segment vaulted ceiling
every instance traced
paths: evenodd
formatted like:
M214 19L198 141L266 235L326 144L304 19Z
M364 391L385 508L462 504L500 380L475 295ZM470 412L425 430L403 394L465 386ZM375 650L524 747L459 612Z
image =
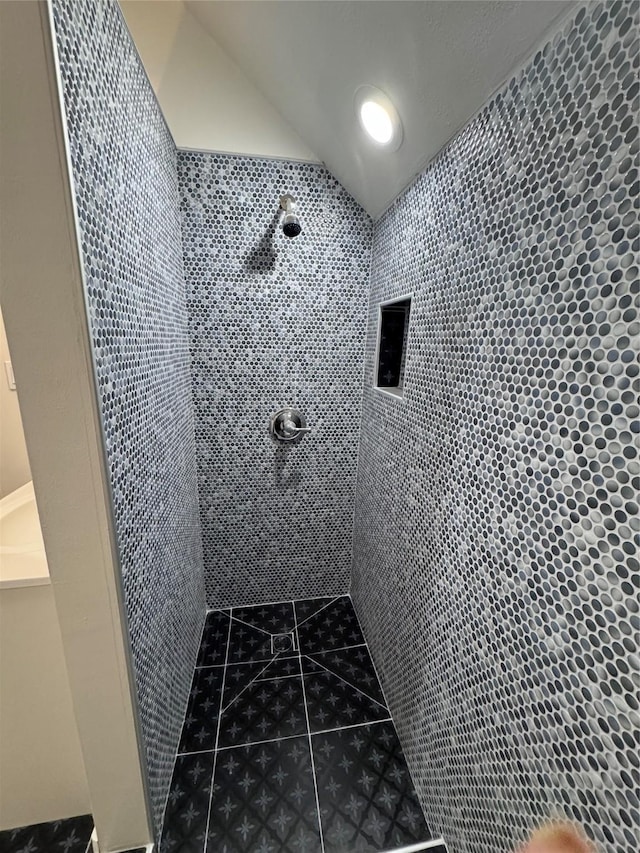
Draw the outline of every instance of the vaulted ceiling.
M191 25L199 27L198 39L209 38L209 51L220 52L244 80L234 100L251 90L254 103L238 104L236 120L248 124L237 152L321 160L371 215L377 217L491 96L558 27L574 0L487 0L414 0L189 0L184 4L128 0L122 6L146 65L145 28L157 27L158 16L150 13L151 7L179 6ZM403 123L404 141L395 153L373 146L361 130L354 106L354 94L361 85L373 85L384 91L394 103ZM166 65L160 70L159 99L163 106L162 87L172 87L174 100L181 101L173 78L181 72L171 53L175 45L168 40ZM216 145L214 131L209 132L211 143L185 146L232 150L233 140ZM209 80L211 98L220 98L225 79ZM220 111L220 120L229 132L229 117ZM146 6L146 26L138 12ZM132 27L132 6L139 20ZM270 136L268 144L262 144L260 136ZM173 132L179 145L186 142Z

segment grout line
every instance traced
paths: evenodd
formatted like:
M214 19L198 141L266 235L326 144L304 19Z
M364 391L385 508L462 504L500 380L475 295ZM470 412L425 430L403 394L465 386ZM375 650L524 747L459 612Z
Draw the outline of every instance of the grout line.
M277 681L282 680L282 678L295 677L295 675L291 676L279 676L267 678L261 678L262 673L273 663L277 660L280 660L279 655L283 653L276 653L266 664L260 671L243 689L229 704L225 709L226 710L238 699L242 692L255 683L261 683L271 681ZM295 656L299 658L299 655ZM289 659L288 657L283 659Z
M383 686L382 681L379 676L378 669L372 652L367 641L355 606L350 592L348 596L355 614L357 623L365 642L374 670L379 685L387 708L391 715L390 705ZM399 743L404 757L408 775L419 805L425 819L424 808L422 803L417 793L418 789L415 783L411 769L407 760L405 750L403 745L394 719L390 716L390 720Z
M218 748L218 752L223 751L241 748L248 746L254 746L269 743L273 743L298 738L304 738L306 737L305 733L298 734L265 740L256 741L228 746Z
M236 744L229 746L220 746L214 751L218 752L243 748L247 746L254 746L269 743L273 743L298 738L307 738L306 733L292 735L257 741L252 741L245 743ZM359 723L311 732L311 737L346 730L354 729L386 722L393 722L392 717L382 719L369 722ZM177 754L181 756L211 753L215 750L201 750L193 752Z
M227 664L230 666L242 666L263 663L265 659L260 660L246 660L233 662L232 660ZM279 652L275 654L283 655L282 660L289 658L293 659L299 656L298 652L291 653L288 651L284 652ZM226 664L209 664L207 665L202 665L195 668L197 669L206 669L223 668Z
M382 682L379 676L378 670L372 653L368 643L355 607L351 596L349 593L349 598L351 602L358 626L365 642L374 671L387 708L390 710L390 705L386 696ZM394 727L395 729L395 722Z
M368 644L366 643L359 643L352 645L333 648L326 648L309 651L308 653L304 653L305 655L322 654L326 654L345 650L352 649L364 646L368 648Z
M179 736L173 763L171 778L167 791L162 812L160 823L160 830L158 838L158 849L161 842L165 826L165 819L171 786L176 760L179 753L179 749L184 733L186 720L191 702L191 691L193 688L199 660L206 627L207 612L205 610L205 615L200 635L200 639L197 651L187 701L180 728Z
M197 750L189 752L181 752L177 753L176 758L179 757L211 753L212 755L215 751L215 747L211 749Z
M382 719L368 722L363 722L337 727L338 728L324 729L320 730L311 734L312 737L317 735L328 734L339 731L360 728L366 726L375 725L379 723L393 722L392 717Z
M255 678L256 683L263 683L273 681L280 681L289 678L296 678L300 676L297 674L291 674L283 676L278 676L267 678Z
M359 627L365 642L374 670L379 685L387 708L391 715L390 705L383 686L382 681L379 676L378 669L372 652L367 641L355 606L350 592L349 597ZM405 751L394 719L390 716L391 721L402 750L409 779L416 795L420 807L426 820L424 813L424 808L420 799L417 793L418 789L415 783L411 769L407 760Z
M214 749L209 801L204 839L204 844L203 853L207 853L209 830L214 788L214 784L217 756L217 752L222 714L222 710L220 710L218 716ZM230 617L227 634L227 643L225 653L225 662L221 687L220 708L223 702L226 673L230 644L231 626L231 619Z
M382 853L421 853L421 851L427 851L437 847L446 847L443 837L440 837L432 840L420 842L399 848L388 849L387 851L382 851Z
M310 619L314 618L316 616L336 601L343 596L337 596L328 602L316 611L309 616L302 620L300 623L296 622L295 629L296 629ZM295 601L294 603L294 619L296 618Z
M389 710L387 706L374 699L363 691L351 683L341 676L326 667L322 664L312 658L308 655L303 655L316 664L339 680L346 684L354 690L358 692L366 698L388 711ZM307 675L311 675L314 673L307 673ZM304 668L303 673L304 675Z
M207 613L219 610L223 612L226 610L229 611L235 607L235 609L245 609L264 606L273 606L291 603L295 606L295 602L310 601L315 601L326 598L332 598L349 597L349 591L342 593L303 597L293 600L284 600L264 602L259 602L255 604L231 605L225 608L221 607L217 607L207 608Z
M230 703L220 710L220 715L219 719L221 718L223 713L229 709L251 685L260 680L259 676L273 663L278 659L278 653L273 658L266 662L265 666L260 671L257 676L251 679L234 698ZM224 685L223 687L223 693L221 699L221 706L224 696Z
M366 641L352 645L333 648L326 648L310 651L308 654L312 655L317 654L325 654L362 647L366 647L369 651L369 646ZM264 659L260 660L229 661L229 666L239 666L251 664L262 663ZM301 654L299 649L292 654L293 649L278 653L284 655L284 659L288 657L294 658ZM195 667L195 669L223 668L226 664L209 664Z
M230 619L250 628L261 632L270 637L274 635L273 634L263 629L249 623L245 622L237 617L233 616L233 611L232 611Z
M205 610L205 626L206 624L206 618L210 614L218 612L230 618L231 614L231 608L209 608Z
M299 658L299 662L301 677L303 701L307 726L307 733L311 764L311 768L315 795L319 832L321 847L321 853L325 853L325 849L321 815L319 802L318 783L316 774L310 725L306 695L304 673L302 663L302 654L300 651ZM294 629L298 647L300 649L298 630L297 624ZM291 602L294 608L294 616L295 614L295 603Z
M202 646L207 628L207 621L209 613L219 612L228 617L230 623L231 618L230 613L220 610L205 610L205 616L200 643L196 660L195 670L209 666L215 666L211 664L207 665L198 665L198 661L200 658L200 654L202 650ZM227 625L228 633L228 641L229 637L230 629ZM218 666L224 666L224 664L219 664Z

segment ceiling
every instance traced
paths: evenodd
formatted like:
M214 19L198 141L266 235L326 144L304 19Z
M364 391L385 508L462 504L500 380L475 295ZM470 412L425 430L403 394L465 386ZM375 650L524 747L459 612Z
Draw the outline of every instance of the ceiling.
M264 157L277 157L287 159L320 162L320 157L301 140L293 127L284 120L278 111L247 77L243 71L192 15L180 0L119 0L119 4L177 147Z
M573 4L564 0L510 2L407 0L300 0L188 0L186 7L242 69L246 75L372 217L379 215L486 101L497 88L516 71ZM393 154L370 145L360 129L354 108L354 92L363 83L381 88L394 102L404 125L404 142Z
M576 0L298 0L120 0L121 6L178 147L322 162L373 218L378 217L453 136L559 27ZM384 150L369 142L358 123L353 96L361 85L377 86L391 98L403 122L404 140L397 151Z

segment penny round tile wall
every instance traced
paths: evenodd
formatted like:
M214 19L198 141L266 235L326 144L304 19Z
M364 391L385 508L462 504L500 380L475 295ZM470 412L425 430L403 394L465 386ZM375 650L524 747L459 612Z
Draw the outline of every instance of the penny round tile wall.
M198 476L208 605L222 606L345 593L349 585L372 224L369 218L325 168L311 164L180 151L179 167L185 271L188 285ZM296 446L276 446L267 432L270 415L289 403L302 411L312 431ZM279 197L289 191L298 201L303 233L291 240L279 228Z
M54 0L53 7L77 204L88 308L127 613L155 819L160 824L204 619L205 606L198 510L185 291L181 246L175 148L116 3L105 0Z
M375 226L354 548L353 597L377 663L428 820L456 853L512 852L530 828L549 816L578 820L605 853L638 851L638 633L638 126L638 4L590 3L472 121ZM412 292L403 400L394 400L373 389L378 303Z

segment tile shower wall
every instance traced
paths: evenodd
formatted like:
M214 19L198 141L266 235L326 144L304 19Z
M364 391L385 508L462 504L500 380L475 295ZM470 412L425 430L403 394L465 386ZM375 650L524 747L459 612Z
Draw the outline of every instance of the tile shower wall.
M360 420L372 221L323 167L309 164L180 151L179 164L185 272L189 288L189 311L199 488L208 605L220 606L345 593L349 584L358 439ZM294 447L275 446L267 432L269 416L289 403L301 409L313 431ZM303 232L293 240L284 237L278 223L279 196L290 191L298 200Z
M582 822L603 853L636 852L638 752L633 747L637 718L637 518L638 344L638 128L638 5L595 2L585 7L479 114L385 215L375 228L355 532L352 594L377 663L428 820L457 853L513 850L529 828L548 816L562 815ZM404 400L396 401L373 390L377 307L382 300L413 292Z
M155 818L159 826L198 648L205 610L197 494L184 275L182 261L175 148L115 2L104 0L56 0L53 4L82 246L87 297L130 634Z

